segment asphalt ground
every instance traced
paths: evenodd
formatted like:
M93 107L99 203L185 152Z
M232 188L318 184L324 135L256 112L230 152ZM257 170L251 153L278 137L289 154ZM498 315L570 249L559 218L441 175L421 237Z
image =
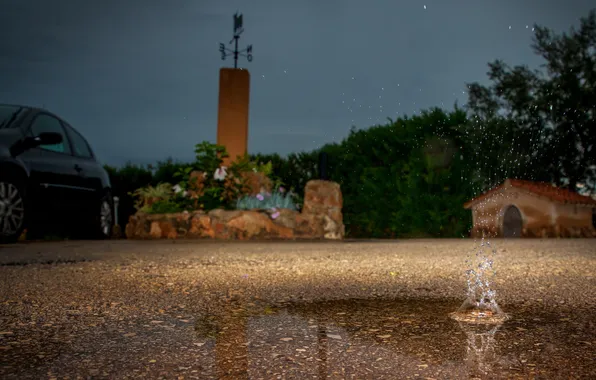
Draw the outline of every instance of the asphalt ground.
M304 242L126 241L73 241L0 246L0 377L4 379L86 378L243 379L450 379L487 378L596 379L596 239L493 240L496 274L492 283L499 305L511 318L501 325L478 326L458 323L448 316L464 302L466 292L465 259L479 250L479 241L461 240L429 240Z

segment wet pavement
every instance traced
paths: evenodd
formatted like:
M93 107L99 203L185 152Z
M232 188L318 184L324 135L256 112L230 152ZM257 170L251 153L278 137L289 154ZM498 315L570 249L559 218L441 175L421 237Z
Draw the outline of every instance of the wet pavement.
M464 258L477 247L473 240L421 240L386 242L295 243L140 242L127 241L34 243L0 247L0 377L4 379L80 378L249 379L491 379L596 379L596 240L572 240L496 240L497 300L510 319L499 325L480 326L457 322L449 317L465 300Z

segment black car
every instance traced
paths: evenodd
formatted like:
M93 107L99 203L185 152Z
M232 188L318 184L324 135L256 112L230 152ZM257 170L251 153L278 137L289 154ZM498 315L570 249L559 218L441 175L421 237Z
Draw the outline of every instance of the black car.
M0 243L16 242L25 228L43 233L59 224L69 230L98 238L105 238L110 236L113 223L113 204L109 176L97 159L85 138L65 121L54 114L39 108L26 106L0 104Z

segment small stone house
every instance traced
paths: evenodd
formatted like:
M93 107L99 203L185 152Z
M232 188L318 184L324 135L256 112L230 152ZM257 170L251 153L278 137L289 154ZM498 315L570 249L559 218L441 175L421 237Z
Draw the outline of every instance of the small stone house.
M528 181L513 179L507 179L503 184L465 203L464 208L472 210L473 226L471 233L472 237L479 237L483 235L498 237L596 237L596 229L594 225L594 214L596 210L596 200L546 183Z

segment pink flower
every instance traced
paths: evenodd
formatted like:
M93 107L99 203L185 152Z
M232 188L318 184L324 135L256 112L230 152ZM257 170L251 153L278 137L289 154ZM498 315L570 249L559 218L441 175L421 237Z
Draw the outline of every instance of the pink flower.
M285 188L281 186L278 188L278 190L280 193L284 193L285 192Z
M256 195L256 197L259 201L263 201L264 200L264 196L263 195L259 193L259 194Z
M277 212L274 212L271 216L272 219L276 219L280 216L280 212L279 211L275 211Z

